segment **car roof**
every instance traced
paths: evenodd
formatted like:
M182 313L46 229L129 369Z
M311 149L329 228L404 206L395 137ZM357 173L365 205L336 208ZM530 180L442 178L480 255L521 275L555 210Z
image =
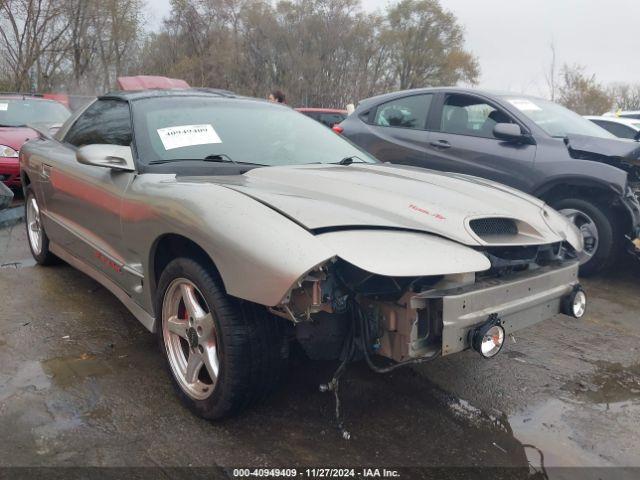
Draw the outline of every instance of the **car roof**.
M586 116L584 117L590 120L598 120L611 122L620 124L628 126L636 130L640 131L640 119L625 118L612 116Z
M125 90L114 91L98 97L101 99L115 99L127 101L133 101L141 99L154 98L185 97L201 97L224 98L250 98L239 96L227 90L220 89L198 88L190 88L188 89L159 89L137 90L123 91Z
M471 94L492 97L512 97L532 99L540 99L542 98L531 95L514 92L464 87L451 86L449 87L433 87L421 88L402 90L370 97L359 102L358 108L383 101L414 94L446 92L464 94Z

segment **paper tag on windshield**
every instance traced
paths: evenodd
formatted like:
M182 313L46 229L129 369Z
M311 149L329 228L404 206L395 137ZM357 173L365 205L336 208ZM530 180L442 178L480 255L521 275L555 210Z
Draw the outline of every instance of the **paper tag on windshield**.
M9 107L8 103L0 103L0 111L7 111L8 109L8 105Z
M542 109L531 101L527 99L510 99L509 102L520 111L539 111Z
M211 124L208 125L189 125L170 127L159 129L157 131L165 150L198 145L223 143Z

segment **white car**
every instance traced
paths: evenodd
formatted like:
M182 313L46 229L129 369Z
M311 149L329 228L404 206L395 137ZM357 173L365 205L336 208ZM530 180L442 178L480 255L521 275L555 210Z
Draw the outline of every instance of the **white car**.
M603 116L588 116L584 117L618 137L640 141L640 119L631 118L627 118L620 116L607 115ZM640 118L640 111L638 115Z
M640 120L640 110L629 110L625 111L619 110L615 112L607 112L602 115L605 117L614 117L631 119Z

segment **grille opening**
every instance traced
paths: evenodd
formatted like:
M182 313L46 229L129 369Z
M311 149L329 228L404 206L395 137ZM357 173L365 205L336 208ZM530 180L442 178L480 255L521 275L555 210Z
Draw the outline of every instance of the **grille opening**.
M482 218L471 220L469 223L470 227L476 235L482 238L487 237L510 235L518 235L518 230L515 220L508 218Z

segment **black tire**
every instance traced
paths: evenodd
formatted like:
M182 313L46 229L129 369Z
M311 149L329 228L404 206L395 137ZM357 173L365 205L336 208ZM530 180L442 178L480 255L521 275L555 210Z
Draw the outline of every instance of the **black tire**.
M35 194L30 186L25 187L25 223L27 231L27 240L32 255L38 264L45 266L59 263L59 258L49 251L49 239L45 231L44 226L41 221L41 215L39 221L41 241L40 251L38 253L35 249L31 239L29 229L30 229L28 212L27 212L30 202L34 201L38 204Z
M177 258L169 263L161 274L155 301L155 309L158 319L157 338L165 359L165 364L178 394L185 405L198 416L208 419L219 419L233 415L255 402L263 399L280 384L288 365L289 343L285 334L286 320L270 315L265 308L246 302L242 302L226 294L218 277L209 262L186 258ZM220 369L213 391L207 399L195 400L184 391L172 370L164 338L162 323L163 298L174 279L187 279L195 285L213 316L217 335L217 344L220 355Z
M609 206L602 202L595 201L576 198L564 198L551 203L556 210L572 209L582 212L592 219L598 231L598 245L592 257L580 266L580 276L590 276L600 272L612 266L616 261L621 250L622 235L619 218L616 212Z

